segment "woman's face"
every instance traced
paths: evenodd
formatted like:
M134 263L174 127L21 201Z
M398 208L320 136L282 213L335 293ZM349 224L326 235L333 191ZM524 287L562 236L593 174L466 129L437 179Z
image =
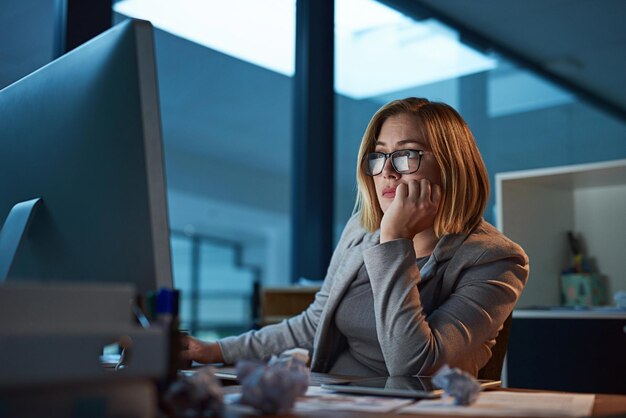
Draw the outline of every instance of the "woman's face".
M386 119L382 126L376 142L375 151L385 153L408 149L424 151L418 171L408 174L400 174L394 170L389 157L386 162L381 173L373 177L377 196L381 208L384 213L393 201L395 194L395 190L400 183L407 183L412 180L426 179L433 184L441 185L441 178L439 166L428 142L422 133L419 118L408 114L399 114Z

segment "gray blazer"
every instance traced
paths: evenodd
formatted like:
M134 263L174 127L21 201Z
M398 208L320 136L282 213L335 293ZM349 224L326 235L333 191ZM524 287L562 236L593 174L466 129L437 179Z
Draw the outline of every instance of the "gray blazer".
M529 269L527 256L520 247L483 220L471 234L446 235L440 239L428 261L420 271L417 267L412 240L400 239L379 244L379 230L371 234L362 228L356 213L348 222L332 258L322 287L309 307L299 315L270 326L218 341L227 364L242 358L266 359L287 349L299 347L313 350L311 371L327 372L345 346L334 321L334 313L343 296L364 263L372 286L378 338L389 375L429 375L445 364L460 368L476 376L491 356L491 348L505 320L512 311L527 280Z

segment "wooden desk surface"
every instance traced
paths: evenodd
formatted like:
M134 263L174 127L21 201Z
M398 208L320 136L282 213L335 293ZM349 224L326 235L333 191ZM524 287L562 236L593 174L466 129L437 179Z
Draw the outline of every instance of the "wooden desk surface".
M591 417L617 416L626 416L626 395L602 394L595 394L595 401ZM507 388L502 390L514 392L533 393L568 393L566 392L548 391L542 390L516 389Z
M322 417L355 418L364 417L368 418L385 417L404 417L408 418L429 416L428 414L401 414L392 412L390 413L367 413L360 411L318 410L320 411L295 411L289 414L275 415L265 415L264 417L288 418L291 417ZM600 394L595 394L595 400L591 417L606 417L610 416L614 417L621 416L626 418L626 395ZM230 377L221 382L237 386L231 387L228 391L236 392L240 387L236 381L236 371L234 367L227 366L218 368L223 374ZM330 375L321 373L312 373L312 385L317 386L321 383L329 383L324 380L330 379L351 379L347 376ZM526 393L566 393L564 392L526 389L520 389L505 388L497 390ZM223 417L232 418L255 416L259 415L246 415L231 411L227 411ZM430 416L438 418L443 418L450 417L457 418L461 415L444 415L438 414ZM509 416L502 418L512 418Z
M592 416L594 417L607 416L613 416L617 415L626 416L626 395L617 395L597 394L595 400Z
M368 413L361 411L321 410L317 411L295 411L289 414L273 415L264 415L265 418L284 418L307 417L334 418L383 418L394 417L398 418L425 417L430 416L436 418L458 418L462 415L446 415L438 414L434 415L424 414L410 414L390 412L391 413ZM592 417L626 417L626 395L596 394L594 406L592 412ZM226 411L223 418L238 418L258 416L259 415L249 415L231 411ZM523 389L500 389L505 391L531 393L535 392L540 393L551 393L548 391L538 391ZM501 418L512 418L509 416L505 416ZM550 392L553 393L562 393L560 392Z

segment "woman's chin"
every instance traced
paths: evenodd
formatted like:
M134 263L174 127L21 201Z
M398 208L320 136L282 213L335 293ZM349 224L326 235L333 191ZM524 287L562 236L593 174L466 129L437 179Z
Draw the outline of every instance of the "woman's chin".
M383 214L384 214L389 207L393 201L393 198L391 199L383 197L384 198L379 198L379 205Z

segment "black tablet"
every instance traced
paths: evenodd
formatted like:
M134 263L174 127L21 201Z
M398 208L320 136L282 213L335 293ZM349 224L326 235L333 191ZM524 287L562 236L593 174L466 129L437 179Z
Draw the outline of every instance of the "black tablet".
M321 384L322 388L334 391L348 393L376 395L416 398L438 398L443 394L443 390L434 384L431 377L415 376L394 376L392 377L382 377L361 379L343 383L333 384ZM501 381L485 380L478 380L482 388L497 387L501 385Z

